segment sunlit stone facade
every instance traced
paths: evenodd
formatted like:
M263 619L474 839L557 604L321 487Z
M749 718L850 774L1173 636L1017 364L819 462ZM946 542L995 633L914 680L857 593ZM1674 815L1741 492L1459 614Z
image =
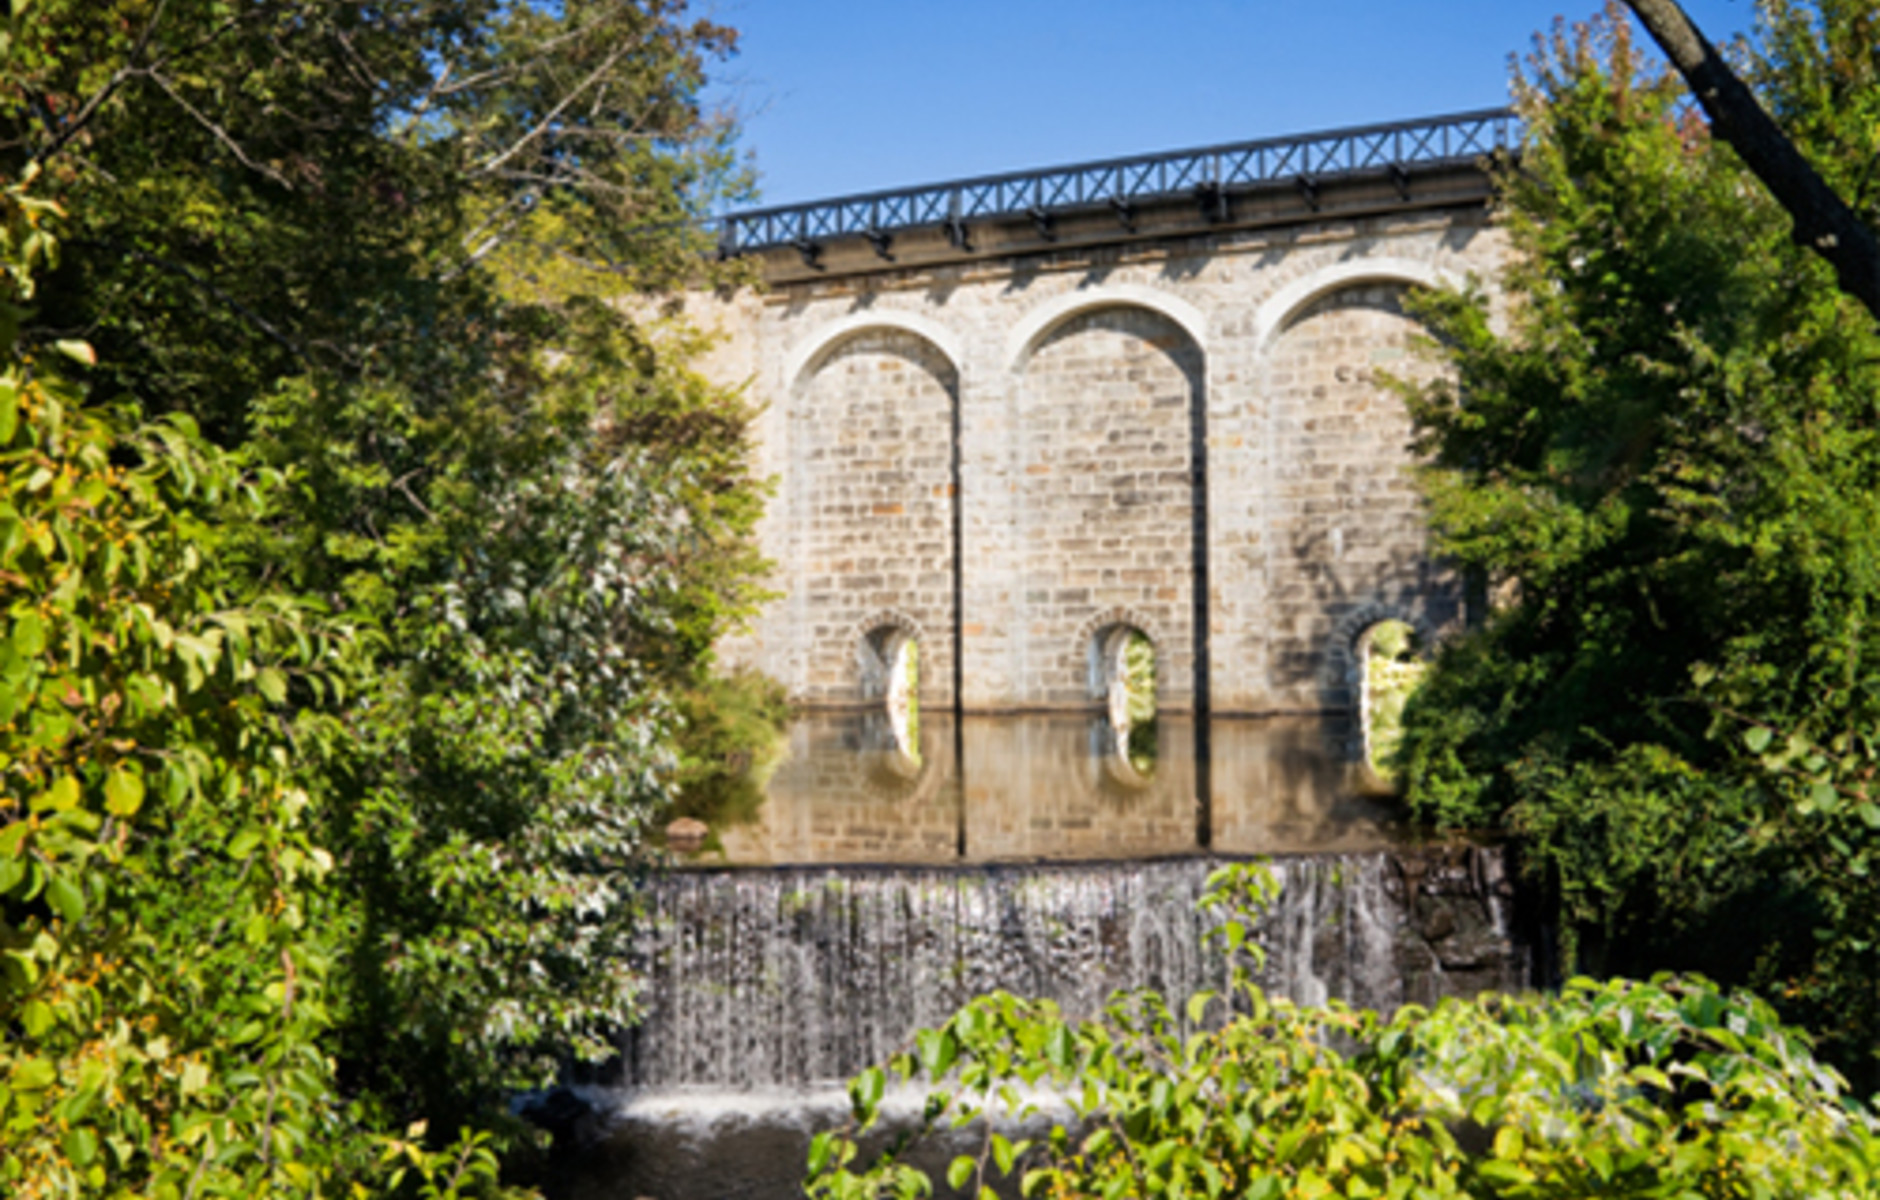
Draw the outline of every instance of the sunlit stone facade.
M957 670L965 712L1089 708L1089 640L1104 628L1129 624L1155 640L1163 706L1192 709L1201 683L1215 715L1338 710L1351 704L1356 640L1380 618L1402 618L1433 639L1465 618L1458 576L1430 556L1402 403L1379 380L1433 370L1413 346L1418 327L1403 307L1409 288L1491 279L1506 245L1488 219L1485 185L1461 172L1427 204L1380 202L1359 216L1312 213L1238 229L1175 219L1128 230L1099 216L1048 243L988 230L970 254L903 238L891 263L860 244L834 246L812 267L786 249L760 256L766 289L693 297L691 315L723 336L707 368L725 382L746 384L763 409L756 428L757 469L779 485L760 532L781 597L724 654L766 670L809 706L862 702L861 667L870 630L889 623L919 639L923 704L951 707Z

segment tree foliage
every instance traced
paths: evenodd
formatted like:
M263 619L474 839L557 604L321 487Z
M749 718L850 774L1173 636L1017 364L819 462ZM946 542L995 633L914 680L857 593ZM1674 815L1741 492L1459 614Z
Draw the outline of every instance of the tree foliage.
M26 305L33 232L19 234L6 334L22 380L53 398L12 423L23 555L51 535L60 554L1 578L16 658L51 663L16 691L64 756L29 761L8 744L4 921L24 954L63 955L60 930L93 929L146 991L110 991L85 955L4 981L0 1027L17 1062L52 1062L57 1087L5 1115L77 1164L79 1117L144 1122L116 1130L145 1174L80 1176L77 1190L177 1186L255 1194L317 1193L363 1178L441 1194L492 1186L496 1150L516 1142L505 1091L545 1083L562 1060L604 1054L609 1030L634 1016L625 948L645 822L671 800L679 693L705 686L712 643L762 596L750 532L763 498L744 461L745 402L689 369L701 342L659 299L703 261L683 220L741 185L726 126L700 109L702 71L735 37L672 0L571 0L551 5L425 0L43 0L13 5L0 32L0 164L61 205L62 258ZM159 1102L66 1070L104 1042L59 1039L67 1007L143 1054L202 1055L202 1067L149 1074L189 1095ZM116 695L120 723L132 709L115 673L137 670L184 696L128 734L97 733L88 708ZM45 365L80 338L87 342L86 399ZM141 778L147 845L112 810ZM42 859L40 828L72 825L70 861ZM55 628L45 596L61 596L96 635ZM73 917L69 893L114 897ZM58 1191L39 1159L21 1177ZM68 1127L40 1119L69 1101Z
M1408 711L1401 760L1417 810L1444 824L1513 830L1557 893L1577 966L1598 972L1689 965L1762 986L1831 1039L1832 1051L1865 1079L1880 1026L1869 980L1876 929L1866 884L1880 811L1864 801L1866 738L1874 727L1875 598L1880 598L1879 346L1868 315L1837 290L1831 272L1789 238L1787 217L1692 113L1679 81L1637 55L1619 9L1586 27L1556 31L1530 61L1519 94L1530 132L1518 166L1502 172L1502 210L1513 250L1500 317L1482 296L1433 296L1424 308L1457 378L1407 392L1432 466L1425 477L1441 549L1486 577L1504 601L1475 632L1446 648ZM1831 183L1849 187L1867 168L1861 100L1845 115L1820 108L1872 68L1875 45L1854 5L1769 5L1752 73ZM1783 773L1800 763L1830 774L1831 759L1846 766L1847 812L1832 816ZM1788 757L1762 754L1771 736Z
M954 1191L987 1198L996 1184L1029 1197L1507 1197L1661 1196L1752 1197L1875 1196L1880 1124L1845 1100L1842 1080L1813 1060L1805 1036L1781 1025L1765 1003L1693 980L1661 976L1649 983L1573 980L1554 998L1446 1000L1432 1010L1409 1005L1390 1018L1336 1004L1309 1009L1263 994L1239 968L1230 991L1169 1001L1152 992L1119 993L1094 1020L1069 1021L1051 1004L998 993L975 1000L942 1027L916 1033L910 1051L851 1080L852 1126L817 1136L810 1153L810 1194L835 1200L930 1194L935 1182L906 1159L919 1135L941 1123L982 1128L982 1151L953 1160L945 1180ZM870 1161L856 1141L878 1118L891 1075L928 1091L923 1126ZM1211 899L1231 910L1219 931L1231 946L1245 946L1249 901L1264 902L1274 884L1263 868L1238 866L1216 873Z
M242 605L206 565L224 544L222 508L253 505L263 481L246 478L227 455L204 444L185 417L141 427L85 405L57 360L20 352L15 339L36 271L52 256L48 205L13 185L4 195L8 348L0 376L0 588L8 635L0 644L0 953L0 1182L12 1196L52 1196L126 1189L159 1194L250 1195L306 1183L332 1110L329 1061L320 1047L330 953L308 930L313 884L334 866L315 835L280 705L292 681L318 685L323 645L305 608L282 596ZM70 355L89 361L90 347L70 341Z

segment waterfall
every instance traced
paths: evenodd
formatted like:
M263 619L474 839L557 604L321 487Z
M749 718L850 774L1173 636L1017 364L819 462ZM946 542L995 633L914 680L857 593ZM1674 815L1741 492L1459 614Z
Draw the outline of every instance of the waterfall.
M904 1048L914 1029L939 1024L970 998L996 988L1056 1001L1068 1015L1092 1016L1119 987L1151 987L1173 1000L1226 983L1226 961L1203 945L1203 934L1221 918L1195 907L1215 859L1190 858L1148 862L948 868L818 868L678 873L655 884L642 949L645 1018L625 1046L625 1083L632 1088L779 1088L837 1081ZM1464 849L1286 858L1272 864L1281 892L1255 933L1270 955L1259 980L1268 990L1307 1004L1334 998L1389 1011L1409 999L1432 1000L1443 990L1444 958L1462 969L1453 988L1519 988L1527 979L1526 953L1513 938L1499 852Z
M1055 1000L1069 1016L1093 1016L1115 989L1149 987L1176 1003L1197 990L1224 986L1229 967L1203 936L1222 916L1196 908L1208 874L1224 860L1199 856L1151 861L954 867L821 867L678 872L654 883L641 948L644 1020L625 1040L620 1077L606 1088L584 1089L596 1112L572 1195L586 1197L791 1196L809 1134L844 1117L841 1080L906 1048L914 1030L942 1023L968 999L994 989ZM1530 983L1530 952L1513 919L1513 890L1500 849L1432 847L1277 859L1271 864L1281 891L1254 931L1269 958L1256 977L1267 990L1309 1004L1333 998L1382 1010L1485 990L1520 990Z

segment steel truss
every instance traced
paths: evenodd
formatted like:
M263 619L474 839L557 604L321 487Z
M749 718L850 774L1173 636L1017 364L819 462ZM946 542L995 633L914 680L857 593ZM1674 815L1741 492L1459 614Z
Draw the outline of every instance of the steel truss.
M1296 187L1308 206L1315 209L1324 183L1370 174L1390 179L1407 201L1412 170L1468 165L1489 154L1517 149L1521 126L1511 109L1497 108L1391 124L1353 128L976 178L729 214L712 222L721 255L793 246L813 263L825 242L846 236L866 239L885 259L897 232L925 228L943 230L956 248L970 252L971 222L1005 218L1030 218L1042 238L1050 239L1058 216L1108 208L1126 228L1132 228L1139 203L1192 197L1208 221L1227 220L1233 193L1282 185Z

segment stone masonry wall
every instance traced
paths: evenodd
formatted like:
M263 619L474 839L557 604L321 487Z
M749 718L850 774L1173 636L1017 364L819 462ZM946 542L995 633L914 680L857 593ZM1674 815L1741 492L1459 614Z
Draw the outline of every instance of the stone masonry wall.
M965 709L969 712L1089 707L1082 640L1116 619L1141 627L1156 641L1162 701L1178 709L1193 701L1192 430L1205 426L1210 705L1217 714L1299 712L1346 708L1352 647L1372 623L1397 616L1437 638L1463 618L1460 581L1430 556L1401 403L1375 377L1427 370L1406 345L1416 325L1401 309L1406 287L1493 276L1506 244L1480 208L1457 208L1190 236L1135 244L794 281L767 293L692 297L692 315L724 335L712 370L766 405L757 427L757 468L778 476L779 493L759 532L785 596L721 652L770 672L811 705L862 702L855 645L870 620L887 618L921 638L921 698L930 706L950 703L954 589L959 589ZM963 551L954 578L948 489L956 403Z
M1404 404L1376 378L1381 370L1404 379L1427 375L1430 368L1411 353L1416 324L1402 312L1403 288L1395 284L1344 288L1314 301L1285 324L1270 349L1263 390L1276 449L1269 511L1277 554L1269 598L1269 685L1293 707L1344 708L1355 703L1342 672L1327 671L1324 649L1345 626L1358 636L1385 612L1426 630L1443 629L1460 617L1460 590L1452 573L1434 564L1425 552L1425 517L1406 451L1413 432Z
M1088 643L1101 625L1116 617L1154 631L1163 703L1184 707L1192 701L1193 485L1190 469L1191 413L1202 400L1203 366L1198 348L1168 319L1145 309L1118 307L1076 316L1054 331L1027 358L1021 387L1021 543L1023 558L1023 694L1049 706L1089 704Z
M798 389L791 412L796 444L788 499L798 547L789 560L808 652L797 697L812 702L851 702L859 699L857 657L870 630L886 621L920 634L922 692L932 700L951 702L953 581L951 466L951 415L957 384L952 365L923 340L895 329L861 331L832 348Z

